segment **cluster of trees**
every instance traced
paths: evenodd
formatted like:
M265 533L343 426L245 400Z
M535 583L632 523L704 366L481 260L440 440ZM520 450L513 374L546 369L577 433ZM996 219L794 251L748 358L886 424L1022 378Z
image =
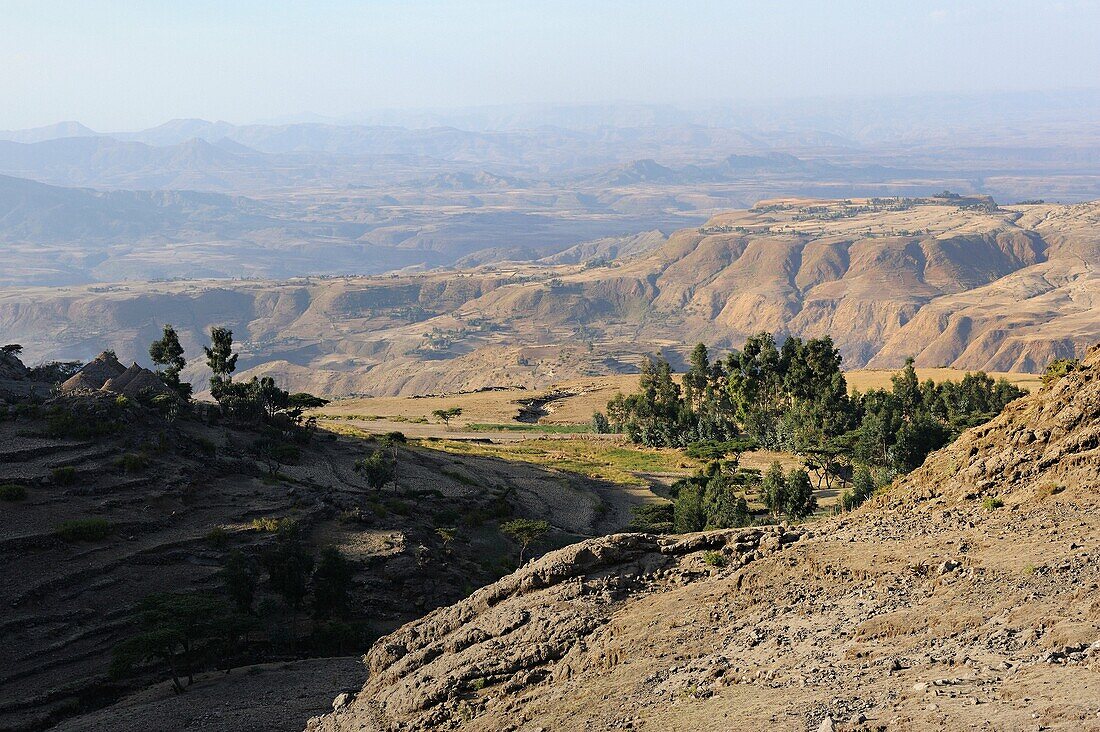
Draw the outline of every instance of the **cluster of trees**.
M110 672L116 677L124 677L149 664L161 664L170 677L176 693L182 693L192 681L195 672L211 668L230 669L241 662L260 660L272 654L299 654L298 626L301 615L308 609L311 623L306 650L318 654L346 653L362 647L363 629L351 620L352 565L336 548L326 546L315 560L306 547L295 523L281 523L272 544L256 559L239 550L230 551L221 572L221 587L219 592L163 593L147 596L134 608L132 634L115 648ZM261 590L269 591L261 600Z
M650 446L676 446L699 450L701 445L748 443L767 449L792 452L800 456L820 488L831 488L835 482L852 485L846 500L854 506L870 492L854 489L855 472L881 482L917 468L930 452L947 444L965 428L984 422L999 413L1007 403L1026 393L1003 379L995 381L984 373L968 374L959 382L919 382L911 360L892 379L891 388L849 393L839 354L830 337L814 339L787 338L780 347L770 333L761 333L749 338L742 349L714 361L703 343L693 349L688 369L678 384L667 361L656 359L643 362L638 393L617 396L608 403L607 415L595 414L593 423L624 431L633 441ZM773 509L773 513L797 515L803 508ZM795 487L803 491L800 478Z
M316 429L316 419L303 417L303 410L323 406L328 401L306 393L292 394L280 388L271 377L253 377L247 381L233 381L239 355L233 351L233 333L229 328L213 327L210 333L210 345L203 347L206 362L211 371L210 391L220 408L220 413L237 424L257 429L261 432L249 449L266 467L271 478L278 477L282 466L297 463L301 452L295 443L308 442ZM161 338L150 344L149 355L158 368L157 372L163 383L174 392L178 401L166 395L156 397L152 402L171 417L190 404L193 386L179 377L187 363L178 334L171 324L164 326Z

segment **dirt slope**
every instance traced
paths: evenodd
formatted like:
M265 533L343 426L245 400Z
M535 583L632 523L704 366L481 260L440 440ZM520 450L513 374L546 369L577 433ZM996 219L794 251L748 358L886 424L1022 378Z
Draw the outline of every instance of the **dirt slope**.
M1100 349L1094 349L1082 370L1068 375L1055 388L1019 400L994 422L969 433L858 512L801 528L754 528L668 538L646 535L618 535L584 542L545 556L450 608L440 609L379 641L364 660L370 675L362 691L307 727L312 732L452 729L475 730L924 730L1100 730Z

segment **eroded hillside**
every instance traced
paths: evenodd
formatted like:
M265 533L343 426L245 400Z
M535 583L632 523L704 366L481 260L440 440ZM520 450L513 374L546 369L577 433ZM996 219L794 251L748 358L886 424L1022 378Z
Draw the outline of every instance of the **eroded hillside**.
M378 439L322 432L280 454L266 448L272 438L257 428L213 419L202 406L170 418L117 393L85 390L37 401L19 360L5 351L0 362L0 565L5 581L0 595L5 611L0 634L0 729L40 729L79 713L95 710L163 676L163 669L151 659L121 678L111 672L112 653L135 632L134 606L145 597L161 593L224 593L229 556L237 550L256 571L291 526L312 558L331 546L351 564L348 591L356 604L338 643L313 647L320 624L282 610L274 579L255 573L254 623L235 654L237 665L261 664L227 677L220 672L200 678L197 693L178 700L165 686L129 698L107 713L111 723L78 717L68 723L70 729L174 729L197 723L205 729L297 729L310 714L322 711L331 684L358 685L362 675L344 657L282 665L263 662L318 656L348 656L362 651L373 637L441 605L453 602L516 567L516 544L501 534L500 524L516 517L548 521L542 546L555 546L621 529L631 518L630 506L654 497L647 491L532 464L433 450L431 446L397 441L385 448L397 471L384 487L373 487L356 464L382 447ZM253 701L223 716L202 703L212 685L219 706L235 693L248 693ZM278 686L277 698L251 687L259 673ZM139 705L157 699L155 723ZM39 395L50 394L50 384L37 384ZM210 660L197 668L212 671L216 664Z
M232 327L242 347L241 365L251 373L273 374L292 387L331 395L440 393L498 386L540 388L556 381L632 371L644 353L662 352L676 364L697 340L722 348L739 346L746 336L761 331L810 337L831 335L845 357L845 367L896 367L912 354L919 366L1037 372L1055 357L1079 357L1099 336L1100 204L997 206L985 198L839 201L782 200L714 218L703 227L676 232L665 244L615 260L573 265L489 265L469 270L354 278L304 279L285 282L180 282L89 287L9 289L0 295L0 329L25 346L31 359L86 358L110 345L125 360L140 358L165 321L175 324L189 353L195 354L212 324ZM200 384L207 375L194 366L186 375Z
M758 729L803 730L1100 729L1100 438L1100 349L1094 349L1082 366L1045 391L1017 400L995 421L970 431L876 500L854 513L802 527L760 527L674 537L634 534L603 537L550 553L452 607L440 609L380 640L364 660L370 676L360 693L336 698L334 713L310 721L309 730L701 730Z

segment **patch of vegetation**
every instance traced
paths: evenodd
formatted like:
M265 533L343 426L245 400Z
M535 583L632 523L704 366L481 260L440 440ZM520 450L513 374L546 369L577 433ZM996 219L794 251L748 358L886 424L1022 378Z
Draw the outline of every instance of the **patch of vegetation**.
M273 533L295 524L293 519L285 517L263 517L253 519L250 524L252 530L262 532Z
M77 475L76 467L70 466L61 466L51 469L51 478L54 484L61 486L66 486L75 483Z
M123 472L129 474L141 472L148 467L150 461L148 457L141 453L127 453L116 459L116 466L120 468Z
M982 500L982 505L985 510L990 511L1003 507L1004 503L1002 499L992 496L987 496Z
M626 446L604 441L578 439L574 440L529 439L521 442L499 444L448 440L426 441L436 449L463 455L492 457L510 461L526 462L602 480L627 485L648 485L648 481L635 473L684 473L682 455L675 451ZM692 468L697 464L693 461L689 461Z
M716 461L711 463L695 475L676 482L671 488L675 498L673 508L673 530L680 533L745 526L751 524L753 519L746 497L747 492L759 484L761 476L755 471L745 470L733 465L724 465Z
M81 541L99 541L108 537L113 532L113 527L106 519L96 518L66 520L54 527L54 534L63 540L72 542Z
M1080 359L1054 359L1047 367L1041 379L1043 389L1048 389L1057 381L1068 374L1076 370L1080 367Z
M706 551L703 556L703 560L705 564L718 568L723 568L727 566L728 562L728 558L722 553L718 551Z
M672 533L674 516L674 505L670 503L648 503L635 506L631 509L633 518L626 528L631 531L650 533Z
M522 518L518 518L502 523L500 527L501 532L520 545L519 558L519 564L522 565L526 551L531 545L541 540L550 531L550 525L547 521Z
M227 546L229 542L229 532L222 526L213 526L207 533L204 538L209 545L216 548L223 548Z
M1027 393L1003 379L995 381L983 372L968 374L959 382L919 382L911 359L892 379L892 388L850 393L840 368L841 356L829 337L814 339L787 338L780 347L769 332L750 337L742 349L713 362L704 344L699 344L691 354L689 368L678 385L666 360L658 359L643 362L637 393L616 396L607 404L607 415L613 427L626 433L633 442L648 446L689 447L689 454L702 459L719 458L725 444L734 453L745 438L765 449L798 454L815 477L817 489L829 489L834 480L846 481L856 463L894 477L917 468L929 453L951 442L962 430L993 418L1011 401Z
M120 417L127 408L129 402L121 404L117 400L101 403L100 407L110 407L95 413L79 404L55 405L46 411L46 435L54 438L88 440L101 438L116 433L121 427Z
M11 502L21 501L25 499L27 495L27 491L24 485L8 483L6 484L0 484L0 501Z

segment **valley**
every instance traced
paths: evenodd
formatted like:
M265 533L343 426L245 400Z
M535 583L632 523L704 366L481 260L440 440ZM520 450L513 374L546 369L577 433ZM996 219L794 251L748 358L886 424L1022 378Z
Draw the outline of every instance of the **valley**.
M678 230L648 250L617 258L573 264L512 263L364 277L307 277L284 281L192 281L0 289L0 327L8 340L21 343L30 361L85 359L111 347L125 360L139 359L165 322L177 326L186 352L194 355L211 325L225 325L237 333L244 373L271 375L291 388L331 396L440 394L506 387L539 390L554 384L632 373L644 354L661 354L679 368L695 341L720 350L738 347L749 335L763 331L807 337L832 335L848 369L893 369L913 355L919 367L1036 373L1053 359L1079 357L1100 335L1098 308L1098 204L999 206L984 198L825 200L788 199L761 202L751 209L717 215L701 227ZM183 375L201 387L208 373L192 360Z

